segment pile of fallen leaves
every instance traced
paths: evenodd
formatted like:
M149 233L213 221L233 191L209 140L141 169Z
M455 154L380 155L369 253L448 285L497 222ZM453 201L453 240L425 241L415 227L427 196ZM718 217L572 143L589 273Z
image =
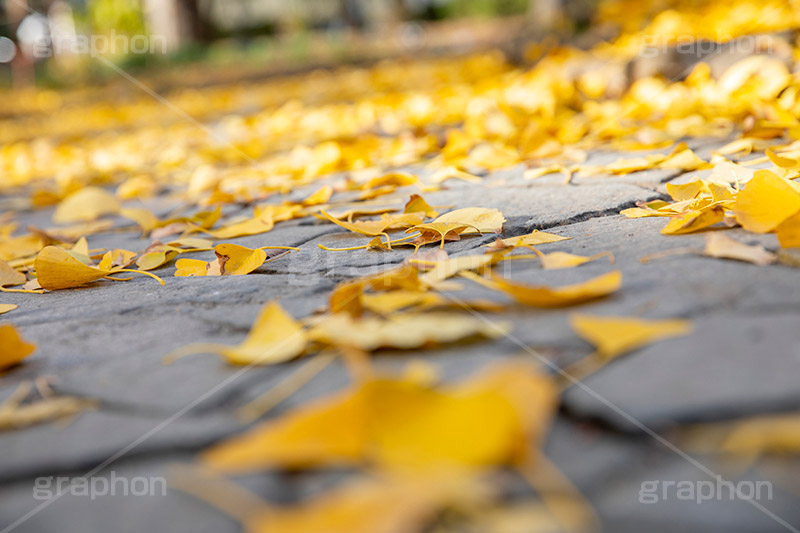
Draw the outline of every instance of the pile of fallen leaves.
M248 275L298 249L286 246L247 247L226 241L268 233L283 222L305 218L339 226L351 235L352 247L324 248L328 252L409 250L401 266L337 285L326 309L307 317L293 317L276 301L267 303L240 345L191 345L166 356L166 363L192 353L215 353L232 365L270 365L304 358L290 384L244 408L248 417L260 417L338 356L346 362L354 381L348 389L285 413L205 452L200 461L218 474L269 469L309 470L337 466L359 467L359 474L297 507L276 508L257 502L244 514L224 496L201 494L244 521L252 531L421 531L443 516L477 530L586 529L595 518L575 491L540 452L559 402L559 382L549 372L518 362L505 362L461 382L440 384L432 368L412 363L403 376L380 375L369 361L381 349L410 350L509 335L511 326L486 315L512 305L543 309L569 307L604 298L624 288L621 272L610 267L607 273L567 286L527 285L499 275L499 264L523 260L540 269L576 268L590 261L614 262L610 252L589 256L546 251L546 245L568 239L553 232L500 237L506 217L499 210L478 206L431 207L423 195L448 187L449 179L478 184L491 171L521 165L530 181L554 173L601 178L654 169L707 172L666 186L667 196L621 212L625 217L665 217L664 235L705 232L706 248L666 250L767 265L779 260L794 267L800 260L800 196L800 81L784 58L769 54L744 57L718 77L702 62L679 82L655 76L625 81L622 71L650 35L670 41L678 32L728 39L752 32L776 32L799 26L796 9L784 14L782 2L709 3L705 11L665 11L647 26L586 51L564 46L542 50L533 68L512 68L498 52L455 58L387 61L370 68L344 68L254 83L176 91L165 97L193 120L143 96L116 103L89 93L26 92L15 95L16 106L2 105L4 128L0 129L0 290L46 299L49 292L89 285L97 289L137 274L170 283L153 273L174 263L176 277ZM568 317L573 331L597 350L567 370L578 378L645 344L690 332L689 322L572 314ZM47 389L34 401L28 385L0 407L0 430L25 426L91 408L91 401L53 396ZM0 325L0 372L11 371L35 350L10 323ZM89 248L92 235L111 230L139 232L153 242L143 250ZM529 482L538 497L509 504L492 475L511 469ZM650 149L648 154L601 166L585 164L588 149ZM732 239L719 230L732 227L777 235L778 252ZM737 138L704 160L679 140L688 137ZM16 212L53 206L53 227L18 228ZM447 244L488 234L498 237L477 253L449 257ZM504 295L506 303L458 298L465 281ZM153 198L179 206L159 217L142 202ZM315 191L302 199L289 199L287 193L309 184ZM610 20L629 3L618 2L601 13ZM0 314L14 312L17 305L0 304Z

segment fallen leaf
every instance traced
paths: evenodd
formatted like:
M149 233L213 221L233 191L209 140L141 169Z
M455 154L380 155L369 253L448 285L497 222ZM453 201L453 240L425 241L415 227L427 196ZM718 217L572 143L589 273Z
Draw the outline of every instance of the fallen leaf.
M800 194L789 182L766 170L757 170L754 176L738 194L733 209L738 223L746 229L755 233L764 233L772 231L787 219L800 212Z
M13 269L7 262L0 259L0 290L4 290L6 287L24 284L27 280L26 275Z
M315 325L309 332L311 339L324 344L341 347L356 348L366 351L371 351L381 348L413 349L431 343L449 343L475 336L494 338L504 335L510 330L509 325L488 323L469 315L439 312L422 313L400 313L392 315L389 319L370 317L355 319L348 314L342 313L330 315Z
M499 233L502 229L502 225L506 220L502 213L496 209L488 208L472 207L454 210L440 216L432 222L437 223L456 224L469 226L468 230L464 232L465 234L472 233Z
M800 213L796 213L785 220L778 225L775 231L779 242L782 248L791 248L800 247Z
M684 320L647 320L635 318L572 314L569 318L569 323L573 330L585 340L595 346L598 356L607 361L625 353L659 340L688 334L692 329L691 322Z
M285 362L300 356L305 350L308 340L307 334L301 325L296 321L276 302L270 302L262 308L245 340L237 346L229 346L203 343L190 345L175 351L165 357L164 362L168 364L183 356L198 353L216 353L232 364L243 365L267 365Z
M502 240L498 239L502 244L502 247L510 247L533 246L550 243L558 242L571 239L571 238L558 235L537 230L534 230L532 233L520 236L507 238ZM483 245L489 247L501 247L496 243Z
M610 264L614 262L613 254L609 252L604 252L590 256L582 256L558 251L545 254L534 248L534 252L538 255L541 261L543 269L548 270L555 269L572 268L605 257L609 258Z
M98 187L85 187L68 196L58 205L53 215L53 222L61 224L93 221L104 215L117 214L120 209L120 204L113 194Z
M18 308L18 306L14 304L0 304L0 315L7 313L13 310Z
M243 435L231 439L203 453L202 461L213 468L230 472L249 472L254 469L271 467L306 468L322 465L343 465L369 462L383 468L409 474L413 472L435 472L454 467L470 468L513 463L525 455L531 442L541 442L557 404L557 393L551 379L519 363L506 363L467 381L439 389L406 380L375 378L333 395L304 405L276 420L267 422Z
M36 346L25 341L17 331L11 324L2 324L0 327L0 346L2 346L2 351L0 351L0 371L4 370L10 367L18 364L25 358L35 351Z
M752 263L760 266L764 266L776 262L777 258L775 254L767 251L763 246L757 245L748 245L735 240L719 232L706 234L706 242L704 254L711 257L737 260Z
M267 253L261 249L251 249L243 246L228 243L217 245L214 249L221 266L222 275L245 275L253 271L261 266L267 258Z
M555 288L539 285L531 285L515 282L496 276L492 276L491 280L485 280L476 276L470 278L491 287L505 292L519 303L536 307L546 308L571 306L604 297L617 291L621 285L622 275L620 271L614 271L580 283Z
M157 280L163 286L163 280L147 272L117 268L106 270L94 267L83 263L76 259L65 250L54 246L47 246L37 255L34 264L38 282L41 287L48 290L55 290L72 288L87 284L120 272L132 272L147 275Z

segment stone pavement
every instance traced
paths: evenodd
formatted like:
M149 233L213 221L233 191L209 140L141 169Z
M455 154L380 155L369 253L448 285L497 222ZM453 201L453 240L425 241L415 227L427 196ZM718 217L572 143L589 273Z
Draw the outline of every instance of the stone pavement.
M691 335L650 345L618 359L584 380L594 394L574 385L565 391L559 415L547 439L546 453L598 512L606 532L676 531L763 532L800 529L800 461L788 457L766 457L740 468L701 450L685 449L694 459L683 457L678 425L728 420L743 416L800 410L800 303L798 271L782 265L762 266L681 254L642 264L640 257L674 247L703 247L703 235L662 236L663 219L625 219L618 211L664 195L664 182L683 179L678 172L654 170L617 177L579 178L567 186L560 175L525 181L520 167L491 174L479 185L448 180L445 190L424 194L431 206L494 207L505 213L504 238L544 229L573 239L547 245L547 252L559 250L585 255L611 251L617 260L613 268L603 259L573 269L542 271L534 261L504 262L502 274L519 281L557 285L581 281L619 267L623 274L623 288L611 297L578 307L584 313L691 319L695 327ZM42 504L33 491L36 478L43 476L79 476L114 457L98 475L164 477L209 444L246 428L234 415L236 409L278 383L303 362L250 369L244 373L212 356L194 356L167 367L160 360L167 352L191 342L239 343L265 301L275 298L297 319L325 305L335 283L399 264L411 250L327 252L317 246L354 246L365 240L311 217L278 224L271 233L231 240L244 246L290 245L301 249L244 277L174 278L175 264L155 272L167 281L163 288L148 277L39 295L6 294L2 300L20 307L5 317L39 348L22 367L0 377L0 401L23 381L47 375L55 392L97 399L99 407L69 420L0 433L0 531ZM160 531L217 533L241 530L235 520L170 486L165 495L88 497L66 494L15 526L14 532ZM513 337L563 366L592 352L567 326L566 315L576 309L539 310L515 305L490 317L514 323ZM377 368L402 368L413 355L435 366L446 381L470 374L486 364L505 357L528 357L511 338L416 352L385 351L373 359ZM704 481L711 479L693 460L734 482L769 480L773 492L756 506L743 500L687 501L676 497L674 490L654 503L642 503L643 482ZM328 487L338 478L336 472L322 475L274 473L239 477L235 480L269 501L287 504ZM345 386L349 374L336 361L268 416L273 416ZM88 239L92 249L111 245L139 251L150 243L131 232L99 234ZM446 244L450 256L474 252L495 237L484 235ZM467 282L461 298L479 297L507 303L508 297ZM730 236L776 249L775 235L757 236L732 229ZM51 210L20 215L19 222L48 226ZM721 143L695 140L691 145L702 158ZM587 163L604 164L626 154L594 153ZM681 448L678 452L642 430L642 425ZM396 197L404 199L417 188L398 189ZM293 191L291 198L301 198L314 188ZM162 214L171 206L149 205Z

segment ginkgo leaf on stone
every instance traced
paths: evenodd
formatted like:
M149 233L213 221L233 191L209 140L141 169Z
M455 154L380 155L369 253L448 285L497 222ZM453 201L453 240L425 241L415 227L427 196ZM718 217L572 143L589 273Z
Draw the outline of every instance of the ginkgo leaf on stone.
M532 285L516 282L497 276L492 276L491 280L486 280L477 276L471 276L468 278L488 286L505 292L518 302L527 305L544 308L564 307L579 304L607 296L617 291L621 287L622 275L620 271L613 271L583 282L554 288L542 285Z
M312 206L324 204L329 201L333 193L333 187L327 185L320 188L303 200L301 201L301 205L308 207L308 206Z
M0 327L0 346L3 348L0 351L0 371L4 370L19 363L26 357L35 351L36 345L26 342L12 324L2 324Z
M267 253L261 249L252 249L239 245L227 243L217 245L214 249L219 261L223 275L245 275L253 271L261 266L267 258Z
M575 332L595 347L599 356L604 360L608 360L635 349L659 340L688 334L692 329L690 320L648 320L624 317L596 316L574 314L569 317L570 325Z
M718 207L703 208L705 209L694 210L672 217L665 227L661 231L662 234L669 235L678 235L696 232L707 228L724 220L724 210Z
M435 217L439 214L426 202L422 196L413 193L405 206L404 213L414 213L419 212L424 213L426 217Z
M267 365L285 362L300 356L305 350L308 340L307 334L303 327L276 302L270 302L263 307L243 342L234 346L201 343L186 346L171 353L164 358L164 363L170 363L183 356L198 353L216 353L230 363L240 365Z
M499 233L502 229L502 225L506 220L502 213L497 209L489 208L471 207L467 208L457 209L440 216L432 222L437 223L460 224L470 227L463 233Z
M505 363L461 383L439 388L405 379L375 378L359 383L349 389L304 405L273 421L267 422L242 435L231 439L203 453L202 462L215 469L230 472L248 472L262 467L306 468L325 465L350 465L370 462L388 470L408 474L415 472L439 472L443 470L508 465L523 458L530 444L540 442L544 436L557 404L557 393L551 379L520 363Z
M767 170L757 170L752 178L738 194L733 209L736 219L744 229L757 233L764 233L772 231L785 221L800 211L800 194L791 183Z
M135 272L151 276L164 286L163 280L151 274L141 271L116 268L108 270L98 268L82 263L65 250L54 246L47 246L35 257L34 266L39 284L43 289L54 290L72 288L87 284L120 272Z
M499 259L499 254L483 254L479 255L468 255L448 258L435 262L430 270L424 274L420 276L420 280L424 283L432 287L449 278L463 271L479 271L496 263Z
M706 235L706 242L704 254L711 257L737 260L752 263L756 265L764 266L776 262L777 256L770 252L760 245L748 245L733 239L719 232L715 232Z
M495 338L510 332L510 326L505 323L486 322L470 315L440 312L429 313L397 313L386 319L374 317L355 319L348 314L340 313L326 317L312 328L309 333L311 338L318 342L338 347L358 348L367 352L382 348L414 349L431 343L449 343L476 336Z
M800 247L800 212L783 221L775 230L780 246L784 248L793 248Z
M536 230L531 233L524 235L503 239L499 239L494 243L483 245L486 247L500 248L507 247L534 246L550 243L558 242L571 239L572 238Z
M609 252L604 252L590 256L582 256L559 251L545 254L534 248L534 252L538 255L545 270L571 268L605 257L609 258L610 263L614 263L614 256Z
M14 304L0 304L0 315L7 313L13 310L18 308L18 306Z
M184 258L176 260L176 271L174 275L177 277L185 277L204 276L208 275L209 266L208 262L196 259Z
M63 249L53 246L46 246L37 256L34 263L37 279L41 287L48 290L55 290L76 287L107 277L111 274L112 270L105 270L84 264Z
M24 284L27 280L25 274L17 271L10 266L7 262L0 260L0 289L10 286L14 286Z
M113 194L99 187L84 187L65 198L57 207L53 216L53 221L60 224L92 221L104 215L116 214L120 209L119 201Z
M453 222L434 222L419 224L408 229L405 233L411 233L418 232L419 236L414 240L414 244L418 246L435 242L439 242L442 249L446 240L455 241L460 240L460 234L464 233L473 228L469 225Z

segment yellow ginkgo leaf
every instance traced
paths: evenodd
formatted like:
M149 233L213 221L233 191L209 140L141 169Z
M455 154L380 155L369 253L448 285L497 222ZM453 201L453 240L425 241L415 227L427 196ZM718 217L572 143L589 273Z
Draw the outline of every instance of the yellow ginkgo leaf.
M506 219L499 210L490 208L471 207L454 210L438 217L432 222L437 223L459 224L469 226L469 229L463 233L498 233L502 230L502 226Z
M74 258L67 250L53 246L47 246L36 257L34 263L38 282L41 287L48 290L56 290L77 287L109 276L114 273L125 272L133 272L147 275L157 280L160 284L164 285L163 280L147 272L117 268L107 270L87 265Z
M620 271L614 271L580 283L555 288L517 283L494 275L490 281L475 277L469 278L491 287L504 291L516 301L523 304L543 308L564 307L578 304L604 297L618 290L621 285L622 275Z
M569 318L571 328L585 340L595 346L598 355L604 360L608 360L635 349L659 340L688 334L691 330L691 322L684 320L650 320L622 317L607 317L573 314Z
M661 231L662 234L669 235L678 235L691 233L705 229L724 220L724 210L717 207L713 207L687 212L687 213L672 217Z
M791 248L800 247L800 212L786 219L777 227L775 231L781 247L786 248Z
M737 220L741 226L750 231L757 233L765 233L773 230L786 220L800 211L800 193L786 180L766 170L757 170L754 176L738 194L733 209Z
M576 267L591 261L604 257L608 257L610 262L613 264L614 258L610 252L605 252L587 257L558 251L545 254L534 248L534 252L540 257L542 266L545 270L571 268Z
M795 169L800 168L800 162L796 159L780 156L770 149L766 149L766 154L770 160L777 166L786 169Z
M37 256L34 263L37 279L42 288L49 290L55 290L76 287L104 278L112 274L111 270L103 270L83 263L76 259L65 250L54 246L46 246Z
M470 315L439 312L422 314L412 313L396 314L387 319L374 317L354 319L348 314L340 313L328 316L313 327L310 332L310 337L317 342L334 346L356 348L367 351L371 351L381 348L414 349L429 343L448 343L475 336L494 338L506 334L511 329L507 323L500 324L488 323Z
M470 225L452 222L438 222L434 221L429 223L419 224L406 230L406 233L411 233L418 232L419 236L413 243L418 246L434 242L440 241L440 247L444 247L445 240L455 241L460 240L460 234L465 233L472 229Z
M364 294L360 296L362 306L376 314L388 315L395 312L412 307L416 308L425 307L431 307L444 303L444 299L437 294L428 292L406 291L395 291Z
M85 187L68 196L58 205L53 216L53 221L59 224L65 224L75 222L86 222L95 220L104 215L117 214L120 209L120 205L116 197L111 193L98 187Z
M261 266L267 258L267 253L261 249L251 249L243 246L227 243L216 245L214 249L220 263L223 275L245 275L253 271Z
M667 183L666 188L668 194L676 201L690 200L695 198L705 186L704 182L700 178L696 178L689 182L681 184Z
M324 204L329 201L333 193L333 188L328 185L322 187L301 201L301 205L306 207Z
M141 229L143 234L149 234L154 229L159 226L159 219L149 210L145 208L121 208L118 213L123 217L124 217L134 221Z
M262 308L247 337L241 344L234 346L211 344L194 344L175 351L164 358L165 363L169 363L183 356L198 353L215 353L225 358L229 363L241 365L267 365L285 362L300 356L304 351L308 342L307 333L300 324L296 321L276 302L270 302Z
M136 252L120 249L115 249L106 252L97 267L102 270L109 270L118 267L126 267L132 263L136 255Z
M18 306L14 304L0 304L0 315L7 313L13 310L18 308Z
M381 187L391 187L396 188L415 184L418 180L417 176L403 172L392 172L376 177L370 180L362 186L362 190L369 190Z
M0 371L20 363L26 357L35 351L36 345L29 343L24 340L13 326L9 324L4 324L0 326L0 346L2 346L2 350L0 350Z
M463 271L475 271L480 270L495 263L499 260L499 254L482 254L480 255L469 255L443 259L443 260L434 262L433 267L427 272L420 276L420 280L424 283L430 286L435 286L441 282Z
M413 193L405 206L404 213L414 213L421 212L427 217L435 217L439 214L426 202L422 196Z
M204 230L217 239L230 239L239 237L255 235L267 232L272 230L274 226L274 221L268 217L265 221L259 217L255 217L228 225L216 230Z
M391 215L384 215L378 220L347 222L337 219L325 211L321 211L320 215L337 225L350 231L364 235L373 237L381 235L386 235L387 230L405 228L421 223L424 218L424 213L407 213Z
M183 258L176 261L176 271L174 275L177 277L185 277L204 276L208 275L209 265L210 264L205 261L195 259Z
M24 284L27 280L26 275L13 269L7 262L0 259L0 289L3 289L8 286L14 286Z
M532 233L500 240L502 246L498 243L483 245L489 247L509 247L532 246L563 241L571 239L571 238L558 235L537 230L534 230Z
M149 246L146 251L136 260L136 264L139 269L146 271L152 270L166 264L179 254L180 250L168 245L158 244Z
M711 257L737 260L751 263L762 266L774 263L777 259L776 255L766 250L763 246L757 245L748 245L735 240L719 232L706 234L706 242L704 254Z
M525 456L526 443L541 441L555 409L557 394L551 379L520 363L507 363L467 381L439 389L413 381L383 378L371 379L345 391L298 408L278 420L268 422L244 434L214 447L203 454L202 462L216 469L231 472L243 472L269 467L306 468L321 465L376 463L385 469L403 472L440 472L444 468L469 468L511 464Z

